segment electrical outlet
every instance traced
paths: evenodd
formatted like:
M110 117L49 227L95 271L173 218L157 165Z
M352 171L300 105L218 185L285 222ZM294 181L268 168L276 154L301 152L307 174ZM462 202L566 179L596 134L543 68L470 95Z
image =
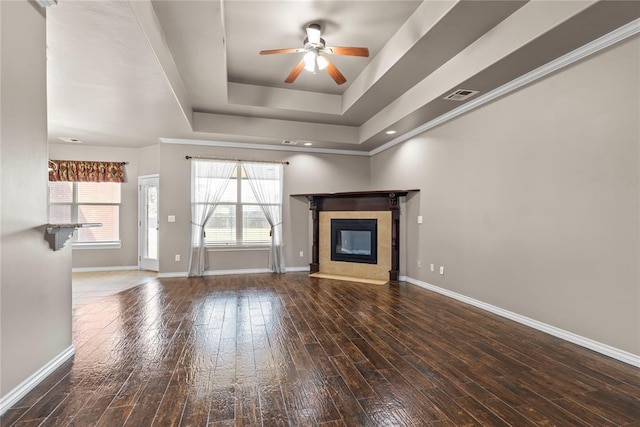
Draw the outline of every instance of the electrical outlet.
M299 254L300 257L303 257L304 256L304 252L302 251L300 251Z
M444 275L444 266L440 266L440 275Z
M422 224L423 222L423 216L418 216L417 218L417 222L418 224Z
M175 215L168 215L167 221L171 223L174 222L176 222L176 218Z
M180 254L175 254L175 261L177 262L181 260L181 258Z
M419 259L417 262L417 267L420 268L421 268L421 262Z
M435 267L434 264L430 264L430 271L433 272L435 271Z

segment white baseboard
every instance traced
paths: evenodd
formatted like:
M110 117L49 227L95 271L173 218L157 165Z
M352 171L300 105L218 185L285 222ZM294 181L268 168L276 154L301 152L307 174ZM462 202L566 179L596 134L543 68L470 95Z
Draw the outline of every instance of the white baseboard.
M310 267L308 266L304 266L302 267L286 267L286 272L308 272L310 271Z
M157 277L160 278L181 278L188 277L188 272L165 272L163 273L158 273Z
M16 387L0 398L0 415L4 414L5 411L14 405L31 390L35 388L38 384L74 355L75 351L73 344L66 349L33 374L26 379Z
M90 272L113 271L124 271L139 270L139 268L136 264L135 266L120 266L98 267L90 267L72 268L72 272L76 273L77 272Z
M236 275L251 274L272 273L268 268L256 268L254 269L240 269L218 270L205 271L202 276ZM167 272L163 273L159 273L157 278L169 278L188 277L188 272ZM302 272L309 271L309 267L287 267L285 272Z
M221 270L217 270L205 271L202 276L233 275L251 274L266 273L272 273L268 268L256 268L254 269L243 269Z
M401 276L399 281L404 281L449 297L482 309L530 327L557 337L613 358L636 367L640 367L640 356L573 333L556 327L489 304L425 282L405 276Z

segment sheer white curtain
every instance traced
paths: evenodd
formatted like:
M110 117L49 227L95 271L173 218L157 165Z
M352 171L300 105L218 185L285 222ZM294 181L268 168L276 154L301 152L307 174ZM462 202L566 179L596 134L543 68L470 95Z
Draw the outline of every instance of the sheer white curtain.
M199 159L191 159L191 222L192 226L191 237L191 248L189 264L189 276L202 276L204 271L209 268L209 262L205 239L205 225L212 215L226 188L236 166L236 162Z
M246 173L248 181L253 192L264 213L265 217L271 228L271 245L269 255L269 267L273 272L280 273L285 272L285 265L283 249L282 224L283 177L284 168L282 164L254 163L242 163Z

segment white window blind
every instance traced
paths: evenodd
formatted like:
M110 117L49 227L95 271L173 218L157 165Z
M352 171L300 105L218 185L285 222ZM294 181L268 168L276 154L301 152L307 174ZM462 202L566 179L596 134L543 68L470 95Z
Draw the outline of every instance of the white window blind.
M95 228L84 228L77 231L73 241L77 243L119 243L120 239L119 230L119 211L121 199L121 184L109 182L96 183L90 182L67 182L58 181L49 183L49 223L102 223L103 227Z

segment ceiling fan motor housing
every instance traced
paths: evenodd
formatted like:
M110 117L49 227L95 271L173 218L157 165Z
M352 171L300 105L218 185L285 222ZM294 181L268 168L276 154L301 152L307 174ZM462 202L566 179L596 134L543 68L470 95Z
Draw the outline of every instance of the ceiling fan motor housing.
M321 41L317 44L309 42L309 38L305 36L304 42L303 40L305 50L309 50L316 49L321 50L325 48L326 44L324 39L322 38L318 39Z

